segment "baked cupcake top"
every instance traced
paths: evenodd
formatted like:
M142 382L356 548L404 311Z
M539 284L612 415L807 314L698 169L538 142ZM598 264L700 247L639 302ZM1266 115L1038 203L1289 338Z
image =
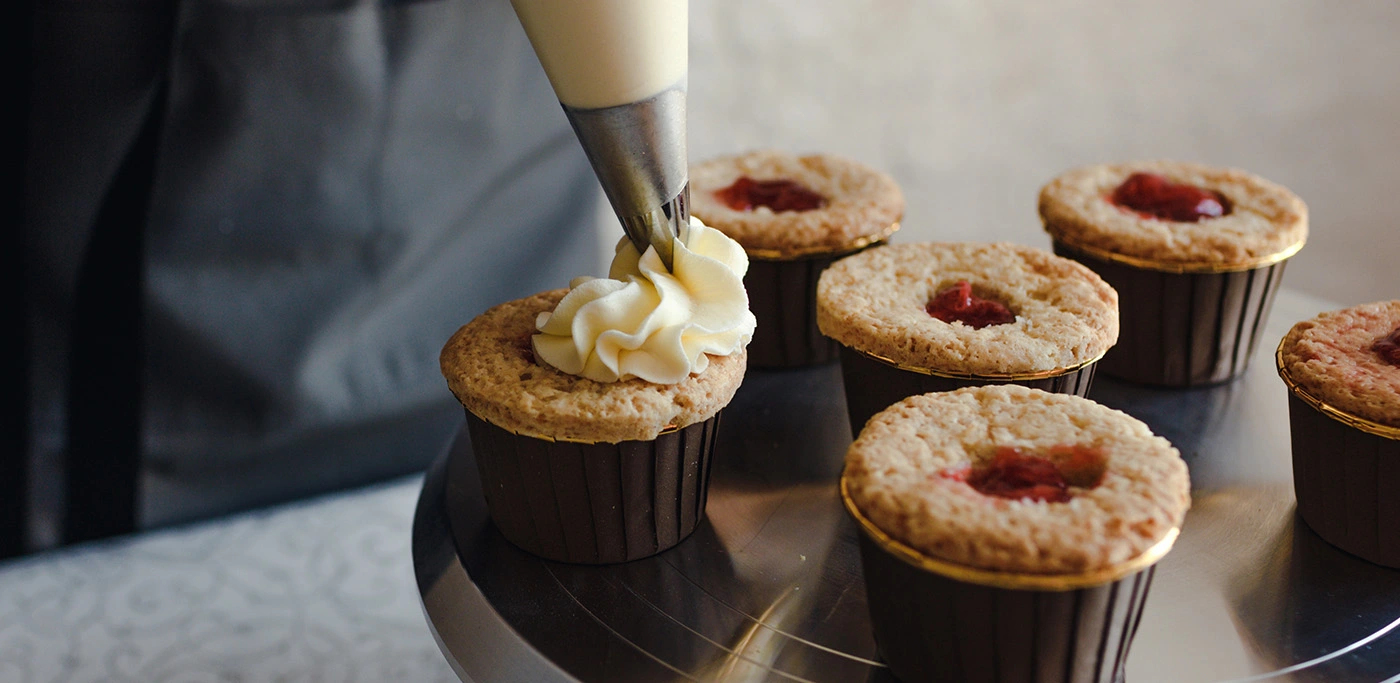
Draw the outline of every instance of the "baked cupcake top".
M1400 427L1400 299L1366 304L1320 314L1314 318L1296 323L1285 336L1279 348L1280 371L1310 395L1323 403L1369 421L1393 427Z
M450 389L467 410L486 421L513 432L554 439L609 443L653 439L669 426L682 427L709 419L730 401L743 379L747 355L742 351L729 356L709 357L708 368L675 384L658 384L635 378L616 382L600 382L569 374L536 363L530 344L539 314L552 312L568 290L560 289L497 305L462 327L451 337L440 354L440 367Z
M1159 264L1186 264L1222 268L1248 268L1294 252L1306 239L1308 227L1307 206L1288 189L1245 171L1172 161L1146 161L1083 167L1062 174L1040 190L1039 212L1051 237L1076 248L1094 249Z
M1177 450L1135 418L1082 398L1010 385L991 385L909 397L872 417L848 451L843 475L852 502L870 522L894 539L928 556L968 567L1010 572L1068 574L1106 569L1138 557L1180 526L1190 503L1188 471ZM1059 492L1059 497L1037 494L1026 481L1051 478L1061 476L1060 486L1042 485Z
M1099 358L1116 342L1119 330L1117 293L1097 275L1077 262L1035 248L1009 243L915 243L881 246L838 261L821 274L817 291L817 321L821 332L844 345L907 367L951 374L1022 375L1071 368ZM930 303L960 282L968 283L974 298L988 299L1004 305L1014 317L1014 322L977 327L957 321L947 323L930 313Z
M691 213L739 242L754 257L782 259L850 251L886 238L896 230L906 205L901 189L889 175L854 161L827 154L800 156L769 150L711 159L690 167Z

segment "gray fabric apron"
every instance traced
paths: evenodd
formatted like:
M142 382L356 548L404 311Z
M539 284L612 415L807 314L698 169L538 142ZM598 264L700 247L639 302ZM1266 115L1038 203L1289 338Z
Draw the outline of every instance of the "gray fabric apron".
M73 298L99 206L152 103L164 99L147 220L141 238L144 251L140 431L144 483L139 518L147 526L201 517L420 469L443 449L462 416L437 369L437 350L456 328L492 304L557 286L597 268L593 225L597 184L506 0L436 0L403 4L183 0L163 3L108 0L56 4L39 9L29 173L27 253L35 359L33 445L41 483L68 445L64 404ZM174 30L165 50L157 36L164 25ZM163 68L169 88L156 84Z

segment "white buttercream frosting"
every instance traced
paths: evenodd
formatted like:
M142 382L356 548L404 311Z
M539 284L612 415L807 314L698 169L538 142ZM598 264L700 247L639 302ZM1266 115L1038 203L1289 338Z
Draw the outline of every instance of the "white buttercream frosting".
M709 364L708 355L725 356L741 351L750 340L756 324L742 280L749 264L744 250L735 241L692 217L688 229L683 229L675 245L672 271L668 271L652 247L642 255L625 237L619 244L607 278L578 277L553 312L539 314L536 325L540 333L532 336L535 358L561 371L606 383L635 377L657 383L678 383L693 373L703 372Z

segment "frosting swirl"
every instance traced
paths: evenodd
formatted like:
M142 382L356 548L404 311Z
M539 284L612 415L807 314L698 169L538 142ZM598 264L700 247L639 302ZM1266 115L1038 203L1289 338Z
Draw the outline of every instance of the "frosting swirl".
M625 238L620 241L607 278L580 277L571 282L571 289L551 313L540 313L535 324L540 333L531 337L536 359L561 371L603 383L635 378L662 384L678 383L693 373L703 372L709 365L708 355L725 356L741 351L750 340L756 324L742 280L748 266L747 256L738 243L693 217L677 240L670 272L651 247L643 255Z

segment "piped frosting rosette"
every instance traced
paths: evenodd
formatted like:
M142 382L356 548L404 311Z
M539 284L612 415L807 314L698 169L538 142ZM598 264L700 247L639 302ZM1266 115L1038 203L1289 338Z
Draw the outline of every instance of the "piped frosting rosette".
M619 244L607 278L575 278L568 293L551 313L540 313L532 340L535 358L561 371L601 382L612 382L634 378L662 384L678 383L693 373L703 372L709 365L708 355L725 356L741 351L752 337L756 324L742 280L749 264L746 254L736 241L692 218L677 240L672 271L668 271L653 248L641 253L625 238Z

